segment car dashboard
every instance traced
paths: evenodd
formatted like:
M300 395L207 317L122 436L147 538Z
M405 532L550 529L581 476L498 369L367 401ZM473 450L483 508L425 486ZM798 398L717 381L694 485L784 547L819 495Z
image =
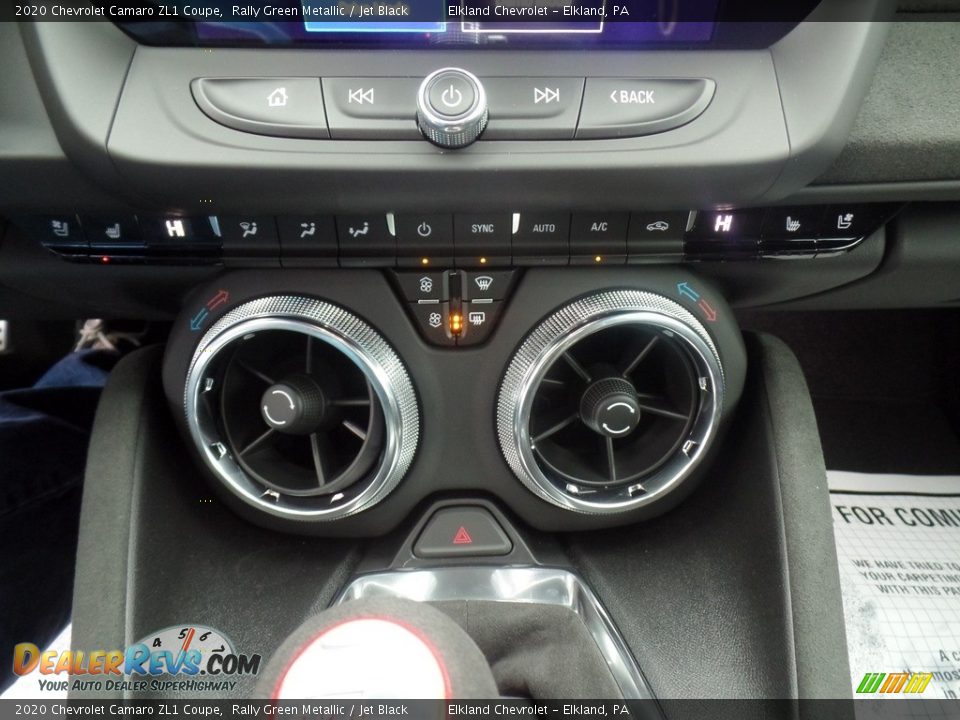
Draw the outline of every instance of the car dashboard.
M497 572L587 596L585 622L627 658L616 685L629 698L785 698L849 697L838 583L820 442L807 388L792 352L767 334L742 332L740 315L763 310L819 311L956 306L960 300L957 152L949 67L916 80L925 62L956 63L954 24L924 21L882 0L789 4L760 18L736 3L692 2L674 23L577 18L560 22L484 18L494 3L456 5L470 17L364 23L325 19L337 4L315 0L273 6L289 16L168 19L0 24L0 305L8 315L46 318L125 317L170 324L168 340L117 367L101 403L90 452L114 461L86 479L74 607L75 644L120 646L189 615L271 653L310 612L373 593L431 601L490 600ZM406 572L435 588L419 595L397 580ZM108 559L97 550L104 534L123 551Z

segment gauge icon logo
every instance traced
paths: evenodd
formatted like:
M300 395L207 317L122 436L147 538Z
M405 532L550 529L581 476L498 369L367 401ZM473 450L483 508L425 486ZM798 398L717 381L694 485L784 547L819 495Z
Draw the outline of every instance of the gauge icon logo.
M141 639L138 644L146 645L151 651L170 651L175 655L192 651L198 651L205 662L214 654L227 655L235 655L234 645L231 640L218 630L204 625L180 625L165 628L157 632L149 634Z

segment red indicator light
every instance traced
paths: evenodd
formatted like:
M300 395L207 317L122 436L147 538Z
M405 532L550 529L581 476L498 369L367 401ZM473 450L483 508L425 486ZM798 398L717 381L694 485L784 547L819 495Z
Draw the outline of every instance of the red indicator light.
M452 541L454 545L463 545L472 544L472 539L465 527L461 526Z

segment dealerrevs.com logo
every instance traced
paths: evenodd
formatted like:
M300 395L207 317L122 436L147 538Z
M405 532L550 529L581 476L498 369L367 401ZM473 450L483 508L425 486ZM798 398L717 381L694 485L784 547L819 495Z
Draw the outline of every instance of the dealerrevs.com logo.
M14 647L13 672L20 676L39 672L39 690L57 691L70 690L95 691L179 691L183 692L228 691L234 689L237 683L233 677L258 674L262 656L238 654L227 637L215 629L199 625L171 626L147 636L123 650L94 650L42 651L33 643L20 643Z

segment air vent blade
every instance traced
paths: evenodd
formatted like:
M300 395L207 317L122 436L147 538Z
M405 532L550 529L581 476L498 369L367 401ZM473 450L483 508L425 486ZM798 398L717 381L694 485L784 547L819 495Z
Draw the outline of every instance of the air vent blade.
M506 459L520 480L543 499L564 508L587 513L614 513L646 505L669 492L690 474L713 434L722 403L723 373L711 339L702 324L680 305L666 298L637 291L611 291L577 301L553 314L529 335L511 362L500 391L498 406L498 434ZM706 393L701 378L710 378L709 385L720 389L720 393ZM684 454L685 446L698 448L693 457Z
M272 515L300 520L327 520L351 514L376 503L399 482L412 459L419 435L419 412L411 382L398 357L384 340L365 323L340 308L313 299L277 297L251 301L226 314L201 340L188 375L185 399L188 425L198 448L224 447L224 453L202 452L205 462L234 495Z

